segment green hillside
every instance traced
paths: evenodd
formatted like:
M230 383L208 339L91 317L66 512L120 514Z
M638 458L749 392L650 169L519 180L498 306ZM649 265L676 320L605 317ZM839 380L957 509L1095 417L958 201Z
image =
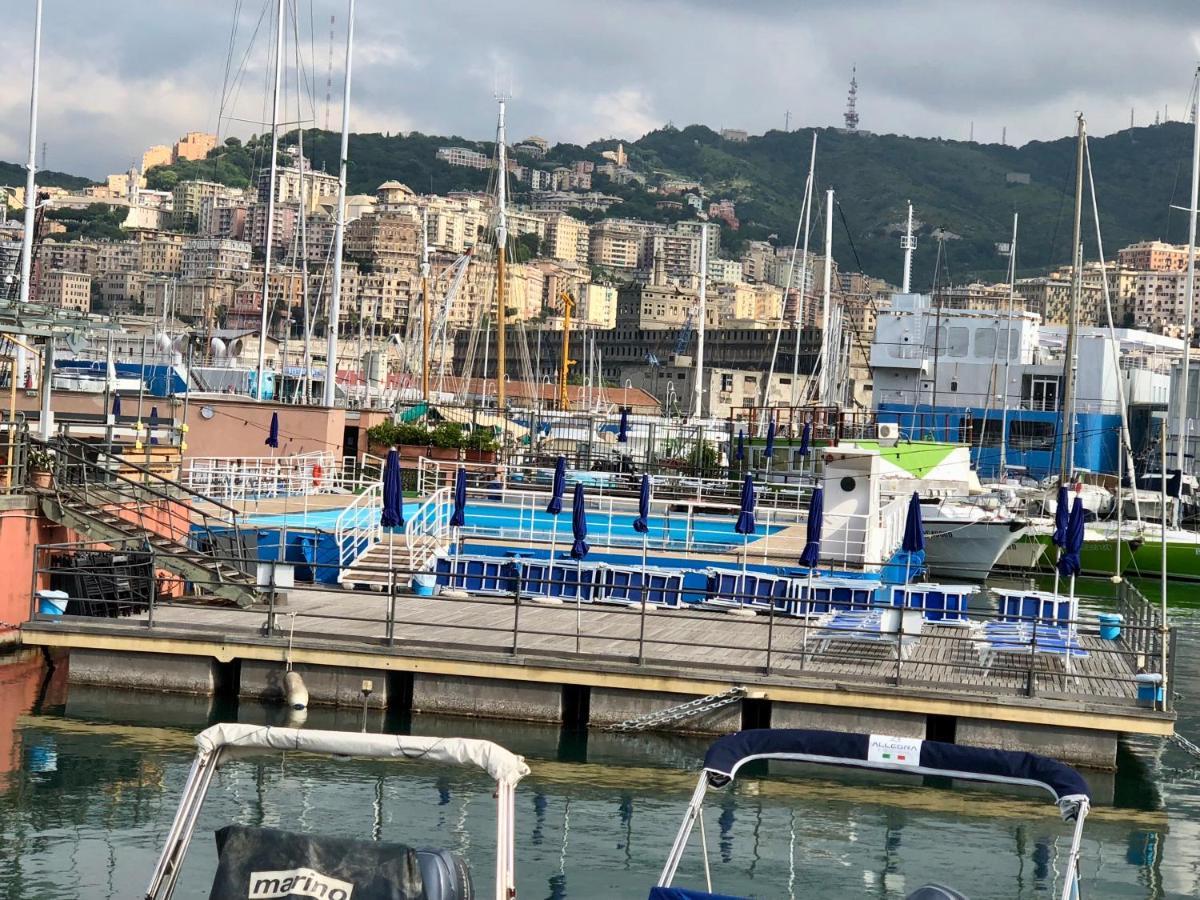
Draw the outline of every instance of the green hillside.
M860 269L898 282L902 263L896 226L903 221L906 201L912 200L922 227L914 267L914 288L927 289L932 279L937 243L928 234L935 227L962 236L946 242L946 263L955 282L974 274L999 275L1007 263L995 253L995 243L1009 240L1013 211L1020 212L1019 266L1026 273L1069 261L1075 150L1073 138L1016 147L883 135L847 134L834 129L819 129L816 183L822 204L826 187L834 187L840 210L834 221L834 251L842 267ZM711 196L734 198L746 236L760 238L771 232L790 243L802 197L813 131L771 132L743 143L731 143L703 126L654 131L635 143L633 153L638 167L671 171L701 181ZM1168 214L1171 202L1185 205L1192 128L1179 122L1161 126L1128 130L1090 141L1106 254L1110 258L1120 246L1142 239L1186 240L1186 218L1178 211ZM1094 229L1089 212L1084 221L1085 253L1094 259ZM1030 184L1007 184L1007 173L1028 173ZM821 248L824 229L815 225L811 246Z
M81 189L96 183L91 180L83 177L48 170L37 172L37 183L46 186L60 187L73 190ZM8 162L0 161L0 185L15 187L24 187L26 180L26 171L23 165Z
M841 266L898 281L902 264L898 229L910 199L921 224L914 268L914 288L925 290L931 285L936 251L935 228L958 236L945 242L944 276L952 281L1001 276L1006 264L994 246L1009 239L1013 211L1020 212L1019 267L1022 273L1034 273L1069 260L1074 166L1074 139L1030 143L1020 147L819 129L812 248L821 250L824 230L820 214L827 186L836 189L834 252ZM799 213L813 131L773 132L738 143L727 141L705 126L656 130L627 145L632 168L646 176L650 187L666 175L700 181L710 199L734 199L742 226L736 234L723 227L723 244L733 252L746 240L773 236L790 245ZM1180 242L1186 239L1186 218L1170 204L1186 205L1192 129L1182 122L1119 132L1090 142L1107 256L1136 240L1156 238ZM350 193L371 193L384 181L396 178L421 193L487 188L490 172L450 166L434 157L438 147L459 144L490 154L494 145L455 137L373 134L351 135L349 177ZM181 178L200 178L246 186L265 155L264 137L242 142L231 138L205 160L155 168L146 174L152 187L169 188ZM594 187L624 199L607 214L669 220L692 214L654 207L661 196L636 186L616 186L597 176ZM312 129L305 132L305 149L316 169L337 170L339 135ZM558 144L538 166L549 168L581 158L599 160L599 151L616 145L612 139L580 147ZM1087 258L1095 258L1094 227L1087 217L1084 229ZM1009 173L1029 175L1029 184L1007 182ZM0 184L10 169L20 175L19 167L0 163ZM86 185L86 180L46 172L51 177ZM523 200L522 186L513 184L515 201ZM294 132L283 139L285 145L297 140Z

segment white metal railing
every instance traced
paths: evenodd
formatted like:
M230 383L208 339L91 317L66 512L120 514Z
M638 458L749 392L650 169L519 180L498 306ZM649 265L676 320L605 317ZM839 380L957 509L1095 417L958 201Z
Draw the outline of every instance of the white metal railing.
M413 571L422 569L437 549L449 543L454 535L450 522L453 512L453 488L443 487L429 495L406 520L404 531L405 546L409 559L409 566Z
M360 556L382 539L383 533L381 521L383 503L382 482L376 482L364 490L352 503L345 507L336 519L334 533L339 555L339 583L349 567Z
M342 469L334 455L327 451L284 457L194 457L183 460L180 483L188 489L226 503L239 501L340 492L344 489Z

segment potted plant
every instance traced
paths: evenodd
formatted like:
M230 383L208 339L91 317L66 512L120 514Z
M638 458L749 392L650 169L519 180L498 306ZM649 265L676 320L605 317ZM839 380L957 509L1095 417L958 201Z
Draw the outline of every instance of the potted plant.
M42 489L51 487L52 479L53 457L51 453L39 447L30 448L27 459L29 474L29 480L32 487Z

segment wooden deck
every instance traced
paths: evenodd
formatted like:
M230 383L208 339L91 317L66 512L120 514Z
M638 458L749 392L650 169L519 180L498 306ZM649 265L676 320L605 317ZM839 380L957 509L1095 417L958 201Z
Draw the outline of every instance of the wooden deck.
M519 612L509 598L442 599L398 596L389 626L389 597L368 591L298 590L276 610L274 635L262 634L268 611L205 605L159 604L149 628L146 615L119 619L69 618L31 622L24 627L27 643L88 647L88 636L134 638L136 649L158 653L155 643L180 647L180 641L220 646L221 650L192 650L231 657L252 646L257 658L281 657L294 613L296 650L454 661L489 662L503 669L547 666L576 672L578 683L587 683L588 674L601 671L651 677L669 675L705 683L785 685L830 692L858 692L874 695L884 709L887 697L921 696L936 700L1120 717L1129 732L1129 722L1145 720L1146 733L1158 733L1174 715L1137 707L1133 679L1138 659L1119 641L1101 641L1096 633L1079 635L1088 657L1074 660L1068 673L1060 657L1013 655L999 658L988 670L981 665L979 631L972 627L927 625L901 659L896 645L839 640L817 653L819 626L788 617L744 617L708 610L657 610L642 616L637 609L591 604L552 606L522 601ZM639 663L639 635L644 633Z

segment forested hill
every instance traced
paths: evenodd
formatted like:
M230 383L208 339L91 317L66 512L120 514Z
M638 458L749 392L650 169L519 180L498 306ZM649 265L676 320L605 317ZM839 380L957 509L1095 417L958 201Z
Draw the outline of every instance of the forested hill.
M913 274L915 289L927 289L931 283L937 247L929 232L939 228L961 237L944 243L950 280L959 281L971 274L1001 274L1007 262L996 254L996 243L1009 241L1013 212L1019 213L1018 266L1025 273L1070 261L1075 161L1075 139L1028 143L1022 147L824 130L818 132L816 183L822 203L826 187L835 188L834 250L840 264L899 282L902 261L899 238L907 201L912 200L921 228ZM636 142L633 151L639 168L667 169L701 180L712 195L734 198L744 231L755 238L770 230L786 242L793 238L807 171L813 131L773 132L741 143L729 142L705 127L654 131ZM1170 205L1187 205L1192 129L1188 124L1174 123L1128 130L1090 141L1106 258L1113 258L1118 248L1141 239L1186 240L1186 216ZM1083 229L1087 259L1095 258L1095 230L1088 200ZM822 246L823 229L813 226L812 247Z
M812 247L819 250L824 237L820 214L827 186L835 188L834 251L841 266L898 281L901 267L900 232L907 200L913 201L920 226L913 287L926 290L932 282L937 245L931 234L938 229L953 235L945 243L943 277L958 283L973 276L1000 277L1007 263L996 251L996 243L1008 242L1014 210L1020 214L1018 261L1021 273L1032 273L1069 260L1075 152L1074 138L1012 146L819 129ZM650 189L666 176L699 181L708 199L733 199L742 226L736 234L723 227L723 244L733 252L746 240L774 236L790 245L800 210L813 130L775 131L740 142L728 141L704 126L658 129L626 145L632 169L645 176ZM1192 128L1183 122L1123 131L1090 141L1106 254L1111 259L1119 247L1141 239L1186 240L1186 216L1170 205L1187 205ZM457 144L491 154L492 144L412 133L405 135L353 134L350 144L350 192L371 192L387 179L398 179L421 193L486 188L489 172L450 166L434 157L438 147ZM167 188L181 178L206 178L243 186L264 157L262 138L242 143L234 139L213 151L210 159L154 169L147 173L152 187ZM595 188L624 198L608 215L669 219L692 214L654 206L663 197L637 185L617 186L597 176ZM338 135L314 130L305 132L305 150L318 170L337 171ZM617 146L615 138L581 146L559 144L536 166L550 168L579 159L602 161L599 151ZM1085 254L1095 259L1095 241L1089 201L1085 205ZM0 162L0 183L16 183ZM521 185L514 185L516 201L523 200Z
M81 189L93 184L92 180L82 177L48 170L37 172L37 178L38 184L75 190ZM26 170L24 166L19 164L0 161L0 185L15 187L24 187L26 180Z

